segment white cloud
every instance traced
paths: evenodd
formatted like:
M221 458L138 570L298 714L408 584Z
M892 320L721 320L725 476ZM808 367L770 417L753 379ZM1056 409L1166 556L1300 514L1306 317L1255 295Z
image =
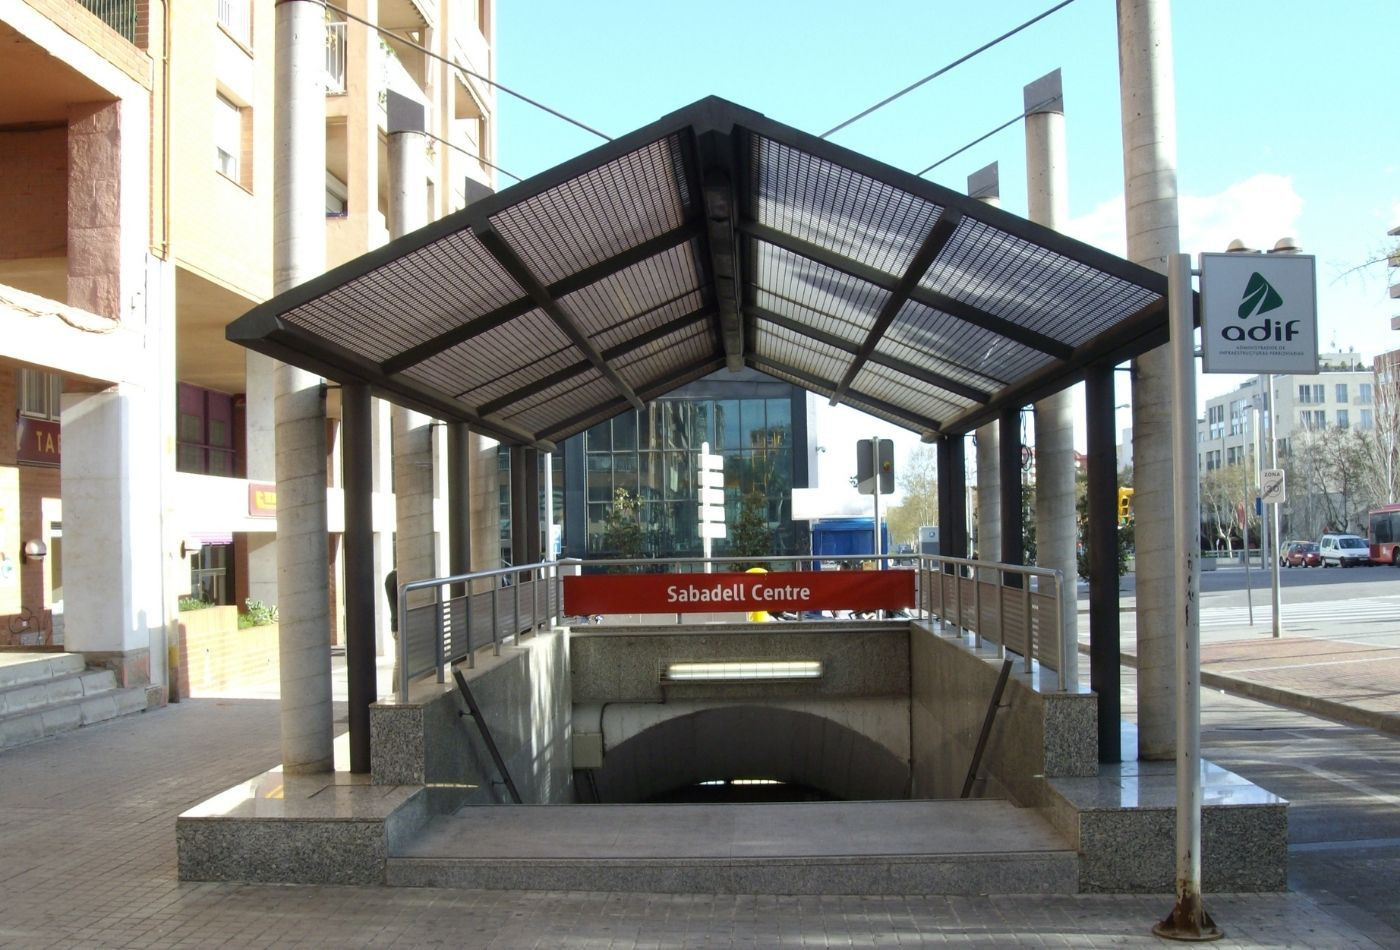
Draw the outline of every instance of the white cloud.
M1268 250L1281 237L1303 238L1298 229L1304 202L1294 189L1292 177L1273 174L1258 174L1228 186L1219 193L1204 196L1187 194L1179 196L1178 209L1182 251L1193 255L1206 251L1225 251L1231 240L1239 238L1249 247ZM1086 214L1071 220L1066 229L1071 236L1121 256L1126 256L1126 232L1124 198L1120 195L1099 205Z

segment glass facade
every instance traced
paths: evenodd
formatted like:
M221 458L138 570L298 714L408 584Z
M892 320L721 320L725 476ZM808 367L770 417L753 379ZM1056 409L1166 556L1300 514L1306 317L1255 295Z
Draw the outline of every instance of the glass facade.
M574 533L582 529L583 543L566 531L565 546L570 556L605 557L615 554L605 549L605 524L616 492L620 489L639 500L646 557L699 557L703 552L697 527L698 509L696 473L701 446L708 442L711 453L723 456L726 521L733 528L744 496L756 491L765 497L774 554L800 554L798 533L791 520L791 488L806 486L808 467L804 459L807 425L794 426L794 415L805 412L805 393L797 387L768 385L748 387L764 391L743 393L743 384L735 388L735 397L662 398L648 405L644 412L630 411L598 424L572 439L564 476L573 490L565 493L567 500L584 503L586 517L569 519ZM728 539L714 541L713 554L718 557L728 554Z

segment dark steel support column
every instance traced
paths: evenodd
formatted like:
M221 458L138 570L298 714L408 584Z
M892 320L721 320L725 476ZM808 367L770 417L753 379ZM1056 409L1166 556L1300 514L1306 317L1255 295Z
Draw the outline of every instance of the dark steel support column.
M586 538L587 516L586 489L586 468L584 446L585 435L579 434L563 442L564 466L563 556L570 558L583 558L587 552Z
M448 526L449 552L448 574L456 575L471 573L471 524L470 503L471 485L470 434L466 423L454 422L447 424Z
M1100 763L1115 763L1121 761L1121 677L1119 592L1117 558L1117 466L1115 436L1115 388L1113 367L1094 367L1085 378L1087 448L1087 525L1084 539L1088 554L1090 581L1089 600L1090 684L1098 698L1098 738Z
M1023 447L1020 430L1020 409L1004 410L999 417L999 459L1002 550L999 557L1003 563L1019 565L1024 564L1024 524L1022 498L1022 457ZM1007 575L1006 586L1020 586L1020 575Z
M509 451L509 461L511 529L510 547L512 565L519 565L531 562L527 558L529 527L529 519L527 501L526 471L528 466L526 456L528 450L523 446L510 446Z
M370 737L369 708L377 694L374 635L375 597L380 585L375 581L372 522L372 500L373 484L371 400L369 387L362 384L347 384L342 387L344 518L344 556L348 714L351 772L367 774L370 770Z
M960 435L939 436L937 444L937 489L939 524L939 552L944 556L963 558L968 556L965 487L966 482L965 437Z
M536 449L526 447L523 452L525 461L524 470L524 504L526 515L525 525L530 530L525 539L525 558L523 563L533 564L541 562L542 543L541 538L543 527L541 519L540 490L540 454Z

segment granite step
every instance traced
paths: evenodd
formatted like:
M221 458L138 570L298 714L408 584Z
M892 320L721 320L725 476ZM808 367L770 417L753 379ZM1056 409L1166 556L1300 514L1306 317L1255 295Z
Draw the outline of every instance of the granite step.
M0 654L0 691L16 686L48 680L58 676L82 672L85 668L84 658L78 654L47 652L22 652L6 651Z
M1076 894L1079 857L1042 817L1003 801L828 802L743 805L626 805L478 806L429 820L414 840L388 854L385 882L392 885L485 889L568 890L668 893L867 895L950 894Z
M79 655L63 654L12 655L0 667L0 749L10 748L110 719L145 711L149 703L145 687L119 688L112 670L85 670L83 658Z

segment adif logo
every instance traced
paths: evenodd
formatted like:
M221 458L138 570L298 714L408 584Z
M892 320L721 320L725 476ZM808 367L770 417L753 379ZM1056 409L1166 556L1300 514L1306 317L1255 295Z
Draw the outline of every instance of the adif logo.
M1240 320L1248 320L1282 307L1284 302L1282 296L1257 270L1250 276L1237 311ZM1226 326L1221 332L1225 340L1242 341L1247 338L1256 342L1275 341L1291 341L1298 332L1299 320L1278 321L1265 317L1262 323L1247 328L1236 325Z

